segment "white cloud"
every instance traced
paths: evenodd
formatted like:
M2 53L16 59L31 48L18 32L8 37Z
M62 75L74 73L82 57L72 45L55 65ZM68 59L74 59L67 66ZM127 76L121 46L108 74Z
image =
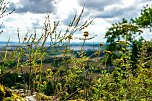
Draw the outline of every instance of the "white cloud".
M50 4L47 4L47 7L43 7L45 6L45 4L41 4L42 0L38 1L36 0L16 0L10 1L12 0L6 0L11 2L10 9L16 8L16 12L8 16L1 19L0 18L0 22L4 21L3 25L4 31L0 38L1 41L7 41L9 36L11 36L12 41L16 41L17 39L14 33L16 33L17 28L19 28L21 32L21 36L25 36L23 35L28 31L30 31L30 33L34 32L34 29L36 29L38 33L41 33L41 29L43 25L45 19L46 13L51 9L55 10L51 13L51 22L53 25L53 21L58 21L58 20L62 21L60 25L59 29L65 30L66 27L77 11L78 15L81 11L85 3L85 11L83 15L83 21L89 18L89 16L95 17L95 19L92 25L91 25L86 29L84 30L88 30L91 36L97 35L98 36L93 39L89 41L99 41L97 42L103 41L103 37L108 28L112 25L111 24L116 22L121 21L121 19L125 17L125 18L129 19L133 17L133 18L139 15L140 14L140 10L147 4L152 4L152 0L100 0L49 0ZM76 37L81 36L81 33L76 33L75 35ZM39 6L34 6L37 5L42 6L39 8L35 8ZM33 1L34 4L32 4L32 1ZM42 3L46 3L48 2L44 2ZM75 40L73 41L77 41L79 40ZM51 6L50 8L48 7Z
M68 16L72 13L76 13L76 11L80 12L82 9L83 8L79 6L77 0L59 0L55 6L57 9L56 15L58 16L60 20L64 20L64 19L68 18Z

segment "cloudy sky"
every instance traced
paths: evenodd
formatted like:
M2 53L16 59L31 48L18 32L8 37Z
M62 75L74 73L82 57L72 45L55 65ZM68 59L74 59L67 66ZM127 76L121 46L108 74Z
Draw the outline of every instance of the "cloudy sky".
M60 29L64 30L70 21L73 16L81 11L83 6L85 7L83 16L83 20L85 20L91 18L95 18L93 23L87 28L82 31L88 31L90 35L91 36L98 35L93 39L89 41L100 42L106 41L103 39L104 35L107 30L111 25L111 24L119 21L123 18L129 19L132 18L139 16L141 9L147 4L151 5L152 4L152 0L4 0L7 2L9 1L8 9L11 10L15 8L15 12L12 14L8 16L4 17L0 19L0 23L4 22L1 28L4 32L0 35L0 41L7 41L10 37L12 42L13 41L17 41L17 29L19 28L21 36L24 36L27 32L32 33L36 30L36 32L40 34L47 13L51 12L51 21L61 21L60 25ZM148 32L146 32L142 35L147 39L148 39L152 38ZM73 36L77 37L81 37L82 36L82 32L78 32ZM74 40L74 42L78 42L80 40Z

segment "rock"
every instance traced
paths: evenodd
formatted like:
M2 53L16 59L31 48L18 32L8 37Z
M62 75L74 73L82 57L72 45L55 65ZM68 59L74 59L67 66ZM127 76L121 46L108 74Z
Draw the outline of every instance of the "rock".
M26 99L25 97L26 101L36 101L35 95L31 96L26 96Z

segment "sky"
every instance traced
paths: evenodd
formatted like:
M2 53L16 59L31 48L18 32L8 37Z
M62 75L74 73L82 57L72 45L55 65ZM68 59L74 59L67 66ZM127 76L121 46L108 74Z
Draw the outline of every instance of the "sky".
M89 32L89 36L91 37L96 35L97 36L93 39L88 41L89 42L105 42L104 36L109 27L114 23L115 23L122 20L122 18L130 19L139 16L140 14L141 9L148 4L152 6L152 0L3 0L10 3L6 6L8 7L8 12L14 9L15 7L15 11L10 15L0 18L0 23L3 23L0 29L4 31L3 32L0 36L0 41L7 41L10 37L10 41L18 41L17 34L17 30L19 27L20 37L24 37L24 36L27 32L30 33L34 33L35 30L39 35L41 34L46 15L51 12L50 17L50 19L53 26L53 21L60 21L59 29L57 30L61 30L64 31L74 16L75 14L79 14L84 6L84 12L82 18L82 22L90 18L94 20L92 24L87 28L81 31L74 34L74 37L83 37L83 31L87 31ZM147 40L148 40L152 39L152 34L147 31L145 31L143 35ZM81 41L76 39L72 41L75 42L79 42Z

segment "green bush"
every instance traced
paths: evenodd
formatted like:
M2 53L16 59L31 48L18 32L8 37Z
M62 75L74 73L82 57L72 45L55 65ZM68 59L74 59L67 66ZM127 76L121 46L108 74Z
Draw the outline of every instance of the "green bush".
M120 22L113 25L107 32L105 36L107 40L108 45L104 51L100 49L105 46L101 42L99 45L99 49L91 54L86 53L84 49L86 41L91 39L95 37L95 36L90 37L89 32L82 32L82 30L89 26L93 21L92 19L84 22L80 23L82 19L84 7L79 15L75 15L70 23L67 27L66 32L59 32L60 21L55 21L51 26L50 19L50 15L48 14L43 27L41 36L37 38L37 33L35 32L31 35L28 34L24 36L22 43L19 31L18 29L18 36L20 47L13 51L8 54L8 50L6 48L5 54L2 55L0 66L0 75L1 83L9 87L13 86L19 89L22 88L26 90L31 90L31 94L37 92L43 95L53 96L53 100L59 99L64 101L76 99L83 99L87 101L94 101L101 100L108 101L131 100L140 101L152 100L152 41L145 41L142 37L138 40L133 39L133 35L139 35L143 32L139 29L146 26L151 23L146 21L146 25L145 26L141 26L145 21L141 21L145 15L143 14L139 19L137 18L131 22L124 19ZM81 50L75 56L74 51L69 49L70 44L73 39L76 32L82 33L82 35L79 39L82 43ZM6 97L10 97L10 92L5 91L4 87L0 85L0 99L2 100ZM44 46L49 39L50 45L48 46ZM101 54L105 54L103 58L100 58ZM10 98L5 99L11 101ZM147 7L146 9L145 13L147 13Z

